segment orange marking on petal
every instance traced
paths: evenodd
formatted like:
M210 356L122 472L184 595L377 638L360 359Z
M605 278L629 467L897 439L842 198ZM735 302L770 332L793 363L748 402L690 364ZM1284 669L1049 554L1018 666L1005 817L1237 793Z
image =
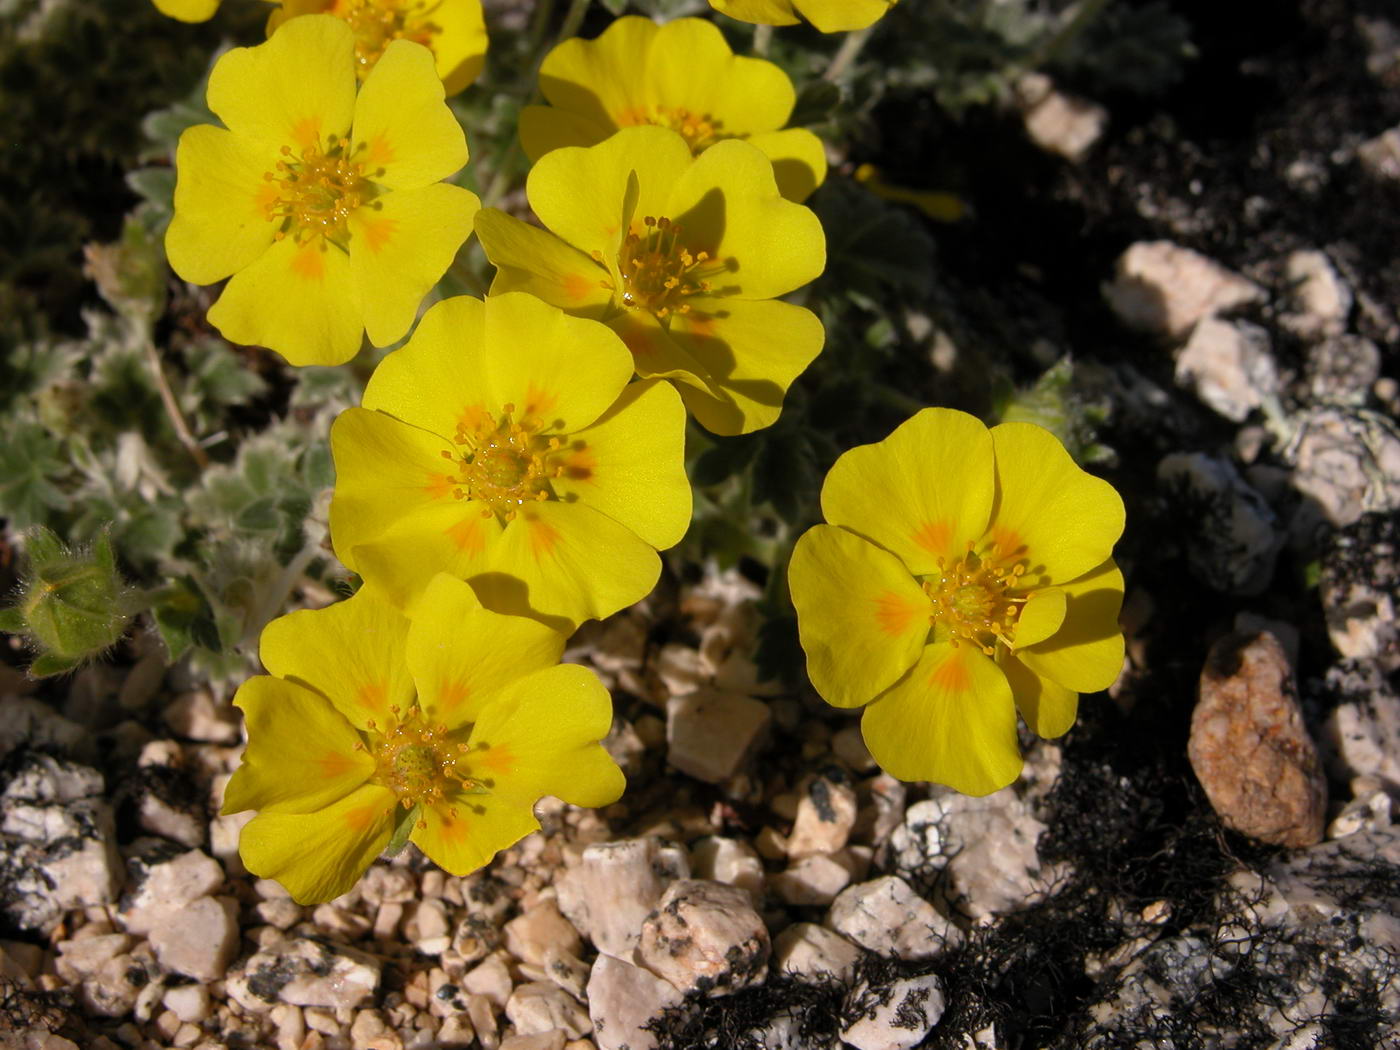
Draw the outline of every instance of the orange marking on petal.
M706 317L700 317L693 314L687 316L685 323L691 336L698 339L711 339L715 337L716 324L713 319Z
M368 143L367 158L367 163L372 166L381 166L393 162L395 155L395 151L386 134L381 132Z
M374 220L367 220L362 224L361 231L364 236L366 246L371 252L376 253L380 252L386 243L393 239L394 234L399 224L397 220L385 218Z
M956 693L966 692L970 689L971 679L962 652L956 651L932 670L929 681L931 685Z
M910 604L905 598L892 592L886 592L875 599L875 616L881 630L890 636L899 636L906 632L911 623L921 610L915 605Z
M328 780L334 779L352 771L355 767L356 763L353 758L338 752L328 752L320 758L315 760L323 777Z
M309 116L298 121L293 125L292 134L293 139L300 147L314 147L320 144L322 138L321 129L321 118L317 116Z
M445 498L451 494L456 484L454 476L443 474L432 474L428 483L424 488L431 498L436 499Z
M545 416L553 411L558 401L557 395L546 391L531 383L527 389L525 401L525 415Z
M387 697L387 684L382 682L374 682L361 685L357 692L356 701L361 707L376 711L384 708Z
M264 219L270 219L269 210L279 198L280 192L277 185L269 181L265 181L259 187L254 197L255 211L258 217Z
M588 448L573 450L562 463L564 477L576 481L593 481L597 466L596 460Z
M383 806L370 804L351 809L346 811L343 818L346 825L354 831L363 833L383 812Z
M292 258L291 269L294 274L310 281L321 281L325 275L325 264L322 255L322 250L316 243L312 242L298 248Z
M576 302L583 301L600 288L598 280L591 280L583 275L576 273L565 274L563 281L563 291L571 299Z
M470 694L470 688L468 683L459 679L441 683L438 692L438 698L437 703L441 713L446 717L449 712L462 704Z
M513 769L516 759L510 749L502 746L498 746L485 750L474 763L474 765L481 765L493 772L500 774L508 773Z
M467 821L460 816L454 818L445 806L434 807L434 813L440 823L440 833L445 840L459 841L465 839L467 834Z
M934 554L945 554L951 537L951 526L949 522L941 520L925 522L914 532L913 539L917 545Z
M446 530L446 534L459 550L465 553L478 554L484 547L484 538L480 524L481 520L479 515L463 519Z
M999 560L1026 553L1026 545L1020 534L1013 529L998 525L993 525L991 529L994 557Z
M531 552L537 559L552 552L558 541L558 533L554 528L545 522L537 519L530 519L528 523L529 529L529 539Z

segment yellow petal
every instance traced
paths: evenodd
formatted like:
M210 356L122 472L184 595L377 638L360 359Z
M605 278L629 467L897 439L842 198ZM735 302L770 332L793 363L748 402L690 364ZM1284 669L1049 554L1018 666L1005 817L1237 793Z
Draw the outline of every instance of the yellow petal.
M436 303L426 311L408 342L381 360L367 384L362 402L365 408L382 411L408 423L448 439L455 435L460 419L486 410L493 398L483 379L485 306L481 300L458 295Z
M207 97L208 105L230 130L276 147L287 146L297 150L348 134L355 105L354 38L347 24L332 16L308 16L290 20L266 42L253 48L234 48L219 59L210 75Z
M396 807L394 795L383 787L367 784L335 804L310 813L261 813L243 828L240 839L240 855L248 870L259 877L273 879L280 883L299 904L327 902L349 891L390 840Z
M508 684L525 675L560 662L566 636L534 620L517 616L506 616L484 609L469 584L441 573L430 582L416 606L407 644L407 662L418 688L418 701L429 721L453 728L478 719L484 706L490 704Z
M441 572L460 579L469 579L492 570L491 550L497 545L503 529L495 515L480 502L452 500L405 510L399 517L384 521L378 534L366 533L361 541L346 549L337 547L338 555L364 577L367 583L380 588L394 604L411 612L433 578Z
M597 39L588 41L575 37L561 43L547 55L540 67L540 91L554 107L585 117L606 130L604 137L618 127L618 115L641 109L647 101L643 79L658 27L649 19L638 16L627 16L614 20Z
M820 352L826 334L814 312L783 301L693 297L690 313L673 315L669 330L670 339L702 367L700 375L706 386L682 385L679 390L694 418L714 434L729 435L748 433L769 425L778 418L789 386Z
M792 0L709 0L712 8L738 20L761 25L792 25L798 22Z
M1054 682L1036 675L1015 656L1004 649L998 649L997 660L1011 687L1018 711L1031 730L1042 738L1051 739L1062 735L1071 728L1076 718L1079 694Z
M454 185L436 184L417 189L393 191L376 199L372 206L359 208L349 216L351 267L364 309L364 324L371 342L381 347L399 339L407 332L424 297L448 269L460 247L471 233L473 220L481 202L473 193Z
M765 154L771 160L778 190L785 199L800 204L824 181L827 173L827 163L824 146L816 135L803 127L784 130L764 132L748 136L747 141Z
M1014 648L1018 649L1044 641L1056 633L1064 623L1068 601L1066 592L1060 589L1043 589L1033 593L1021 610L1015 624L1013 635Z
M993 503L995 472L992 441L986 427L969 414L947 409L924 409L900 426L884 441L854 448L842 455L830 469L820 497L825 518L833 524L845 526L897 555L915 575L936 572L939 557L951 562L965 553L968 543L983 536Z
M483 249L498 271L490 288L492 296L513 291L528 293L577 316L600 320L612 312L612 280L603 266L553 233L528 224L495 209L483 209L476 217L475 228Z
M878 765L900 780L941 782L967 795L985 795L1011 784L1022 769L1016 730L1016 709L1007 679L994 661L970 646L928 645L911 673L864 709L861 734Z
M483 68L488 47L488 39L480 0L442 0L432 8L427 20L439 30L431 39L431 47L435 57L437 73L448 96L456 94L476 80Z
M708 370L690 354L681 348L651 312L640 310L627 310L609 317L607 324L623 341L633 356L633 366L641 378L658 377L688 382L715 398L728 400L719 389L702 376L708 376Z
M299 245L291 237L273 243L258 259L230 279L218 301L208 311L207 318L230 342L268 347L280 353L293 365L334 365L350 360L360 349L363 331L362 310L346 252L315 238Z
M663 212L683 227L682 241L692 252L705 251L727 269L710 280L717 293L749 299L767 299L790 292L818 277L825 267L825 238L820 221L811 210L783 198L778 192L772 163L760 149L741 140L726 140L707 149L674 181ZM636 216L650 214L639 205Z
M564 147L584 147L591 146L606 139L614 129L590 117L552 106L528 105L521 110L518 127L519 140L526 155L533 162L552 150Z
M462 128L444 101L444 90L435 68L432 54L426 48L405 39L390 43L366 79L355 104L352 138L353 148L362 150L367 173L379 184L394 189L416 189L441 181L459 170L468 161L468 149Z
M470 757L467 768L475 776L491 776L496 782L494 793L528 804L547 794L574 805L596 807L610 804L619 798L624 787L624 776L600 744L611 728L613 715L610 695L592 671L576 665L561 665L537 670L510 683L481 712L472 733L471 745L483 749L482 757Z
M158 10L169 17L192 23L202 22L211 18L218 8L219 0L152 0Z
M485 345L482 362L486 382L494 400L487 408L497 412L506 404L514 405L517 418L525 414L547 423L550 432L570 434L596 421L615 401L632 375L633 364L625 346L609 328L589 319L574 317L532 295L517 292L491 296L486 302L483 335Z
M865 704L903 676L918 660L929 634L930 601L924 591L897 558L844 529L819 524L806 532L795 545L788 572L789 586L798 618L798 630L812 684L828 703L847 709Z
M742 136L783 127L795 104L795 92L789 78L779 66L765 60L734 55L719 29L712 22L696 18L679 18L658 27L651 49L646 70L647 102L670 111L683 110L692 115L718 121L721 135Z
M374 773L375 763L365 751L354 749L361 739L344 717L322 694L292 681L260 674L245 681L239 688L233 703L243 711L248 740L240 765L226 787L223 812L234 813L254 808L266 812L305 813L320 809L352 793Z
M1078 692L1093 692L1108 688L1121 671L1124 657L1124 640L1118 621L1123 595L1123 575L1110 559L1078 579L1061 585L1069 600L1064 623L1056 633L1044 642L1017 650L1017 657L1035 674Z
M258 653L265 667L276 676L301 683L325 696L349 723L362 730L372 718L385 725L392 706L407 707L414 695L414 685L404 660L408 621L372 588L362 588L353 597L318 610L301 610L278 618L263 628Z
M276 156L257 143L211 125L197 125L182 132L176 154L177 179L174 198L174 215L165 235L166 254L174 271L182 278L198 284L210 284L243 269L259 257L272 242L275 229L265 207L268 184L263 175L274 168Z
M503 613L579 623L590 618L601 619L643 598L653 588L660 573L660 561L654 549L631 530L585 504L548 501L524 507L515 521L510 522L488 553L489 570L469 579L486 607Z
M531 806L485 794L461 793L449 798L446 803L424 808L421 816L422 824L413 829L409 838L431 861L452 875L465 876L485 866L499 852L540 828Z
M1030 423L1004 423L990 430L995 448L998 497L989 528L989 536L1003 555L1029 559L1027 578L1039 576L1057 585L1081 576L1108 558L1125 525L1122 499L1110 484L1081 470L1055 436L1045 429Z
M821 32L830 33L852 31L866 28L888 13L895 0L793 0L798 11Z
M454 495L456 467L441 455L451 447L447 441L380 412L353 407L340 414L331 427L331 448L337 474L330 510L330 533L339 557L352 571L356 568L353 551L357 545L378 538L402 518L423 507L459 504Z
M619 522L656 549L666 549L679 542L690 524L692 508L691 490L684 468L685 408L672 386L658 381L643 381L627 386L615 404L593 425L570 435L571 453L562 461L563 474L552 482L556 494L564 500L586 504Z
M527 178L527 195L534 212L545 226L585 253L599 251L608 259L615 259L624 231L622 227L630 178L635 174L637 195L634 216L663 216L670 189L691 164L691 152L681 135L665 128L648 127L625 128L594 147L557 149L538 160Z

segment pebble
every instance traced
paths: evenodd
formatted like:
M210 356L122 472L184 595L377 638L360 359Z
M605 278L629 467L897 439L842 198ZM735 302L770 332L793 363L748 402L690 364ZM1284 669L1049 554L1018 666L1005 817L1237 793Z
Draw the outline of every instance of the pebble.
M579 932L561 913L555 899L547 897L504 925L504 944L508 953L525 962L538 967L544 964L546 949L552 946L576 953L582 947Z
M1374 660L1383 672L1400 668L1400 559L1400 524L1385 515L1368 515L1331 536L1323 555L1318 590L1330 640L1341 657L1351 660Z
M1283 271L1289 286L1289 296L1297 312L1285 314L1281 319L1285 326L1305 340L1339 335L1344 331L1353 303L1353 295L1325 252L1314 250L1295 250L1286 258Z
M747 892L755 908L761 903L765 884L765 872L762 860L755 849L744 840L715 836L706 836L693 843L690 850L690 867L696 877L739 887Z
M467 992L484 997L499 1009L504 1009L514 984L506 959L502 953L494 953L462 977L462 986Z
M1293 465L1292 486L1313 503L1313 507L1305 506L1295 518L1294 533L1308 540L1317 532L1318 516L1335 526L1348 526L1369 512L1393 513L1400 508L1400 432L1377 416L1335 407L1324 407L1299 414L1297 435L1285 453Z
M1357 146L1356 155L1362 168L1373 177L1382 181L1400 181L1400 126L1387 130Z
M135 934L146 935L192 901L213 895L224 884L224 872L218 862L198 849L172 852L168 843L148 838L138 840L129 848L127 864L129 887L123 898L120 916L126 929Z
M1261 593L1272 579L1275 561L1283 539L1276 531L1274 514L1262 497L1242 478L1230 461L1203 453L1170 453L1159 462L1157 473L1159 485L1171 500L1191 507L1196 529L1185 541L1188 563L1195 574L1211 588L1228 594L1249 595Z
M872 952L908 960L919 960L933 957L961 942L961 930L937 912L933 905L918 895L905 880L897 876L885 876L848 887L837 896L827 914L825 925Z
M199 1024L210 1016L210 992L205 984L189 984L170 987L165 990L162 1001L167 1010L171 1011L181 1022Z
M588 1014L573 997L553 983L527 982L515 987L505 1007L505 1014L520 1034L531 1034L560 1031L572 1038L580 1038L593 1030L593 1024Z
M600 954L594 962L587 988L588 1005L598 1050L657 1050L657 1036L643 1027L665 1010L682 1002L682 994L671 983L638 966L606 954Z
M166 725L178 736L191 740L219 744L236 744L241 738L241 721L231 706L217 703L207 690L200 689L180 694L162 710L162 717Z
M558 1029L554 1029L549 1031L530 1034L520 1034L509 1036L502 1040L499 1045L500 1050L563 1050L566 1040L566 1033Z
M84 928L73 938L59 942L57 946L59 955L54 965L56 972L66 980L75 982L95 973L111 959L128 951L133 943L132 938L125 933L97 933L98 924L91 924ZM95 930L90 936L87 930Z
M1028 135L1040 148L1059 155L1073 162L1080 162L1102 135L1108 124L1108 112L1103 106L1057 90L1051 78L1042 73L1032 72L1021 75L1015 86L1015 94Z
M1326 811L1326 782L1315 747L1304 726L1289 663L1281 644L1269 633L1252 635L1230 634L1213 645L1200 678L1198 703L1193 713L1188 751L1191 765L1223 823L1262 842L1298 848L1321 841Z
M942 1017L945 1006L942 982L934 973L900 978L882 984L860 983L848 996L843 1012L846 1023L841 1032L842 1040L858 1050L908 1050L921 1042Z
M1328 693L1340 700L1328 715L1323 732L1329 768L1335 778L1345 781L1360 778L1377 781L1400 793L1400 696L1374 664L1367 662L1349 662L1328 669L1325 680Z
M636 960L684 992L696 991L714 997L763 982L771 947L766 925L752 906L748 894L740 888L706 880L686 879L673 882L642 926Z
M1187 342L1176 357L1175 376L1178 385L1194 390L1202 402L1227 419L1241 423L1268 398L1277 396L1280 386L1266 330L1251 323L1206 317L1195 325Z
M556 879L557 906L579 932L590 939L599 951L627 959L639 941L642 923L658 903L669 882L690 876L688 856L681 848L667 844L652 836L589 845L577 863Z
M581 1002L585 1001L585 991L590 971L589 965L572 953L552 945L546 948L544 966L546 977Z
M180 907L177 917L157 925L149 934L149 941L163 967L172 972L201 981L221 980L239 947L238 904L231 897L200 897Z
M795 906L823 906L831 904L835 898L852 880L851 870L830 855L823 853L804 857L791 864L786 870L770 877L768 883L773 892L786 903Z
M787 839L787 854L793 859L836 852L845 846L857 816L857 798L847 776L841 770L833 770L810 780L798 801L793 828Z
M1111 308L1127 326L1175 341L1185 338L1201 319L1265 299L1264 289L1203 255L1169 241L1136 242L1118 259L1114 281L1102 288Z
M779 933L774 940L773 961L776 969L809 982L816 982L833 980L843 984L849 983L862 950L837 932L813 923L796 923Z
M358 1006L378 988L382 963L377 957L319 938L289 937L277 934L252 955L236 964L229 972L226 985L229 995L243 1008L255 1013L266 1012L277 1003L335 1008Z
M1381 352L1374 342L1356 335L1347 334L1330 337L1310 347L1307 354L1304 371L1308 394L1317 401L1333 405L1360 407L1365 404L1374 385L1381 375Z
M719 784L736 775L744 764L756 754L766 739L772 715L764 702L740 694L709 689L701 689L683 696L673 696L667 702L667 760L675 769L708 783Z

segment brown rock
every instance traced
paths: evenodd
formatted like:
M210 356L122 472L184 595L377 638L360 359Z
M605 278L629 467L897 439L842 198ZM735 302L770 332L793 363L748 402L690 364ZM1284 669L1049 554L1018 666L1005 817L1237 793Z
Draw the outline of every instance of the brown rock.
M1326 785L1315 745L1304 727L1288 657L1272 633L1230 634L1212 646L1200 679L1198 703L1193 714L1188 753L1193 769L1224 824L1264 842L1296 848L1315 844L1322 839L1326 806Z

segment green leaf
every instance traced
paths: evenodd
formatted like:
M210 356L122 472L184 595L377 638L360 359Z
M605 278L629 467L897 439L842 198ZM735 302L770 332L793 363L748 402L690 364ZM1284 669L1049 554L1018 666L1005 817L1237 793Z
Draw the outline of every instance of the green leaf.
M691 482L694 486L705 487L719 484L746 468L754 459L762 443L760 439L750 435L729 438L715 438L713 446L700 454L691 466L690 475Z
M62 456L60 443L35 424L22 424L10 431L0 448L0 514L9 518L14 526L25 528L45 522L52 511L61 511L68 507L69 499L54 482L70 473L68 463Z
M30 677L41 678L66 673L75 669L82 662L80 658L63 657L55 653L48 652L38 655L30 665L29 671Z
M788 122L789 127L800 127L821 123L829 118L840 103L841 91L837 85L824 79L817 79L806 82L798 93L792 114Z
M827 268L818 283L830 294L843 293L853 298L860 296L883 303L902 294L925 294L932 282L933 243L916 214L904 207L889 204L847 179L830 178L808 202L820 218L827 235Z
M392 836L385 848L385 854L391 857L395 856L403 850L407 844L413 828L420 818L421 805L416 805L410 809L401 811L397 818Z
M221 647L212 607L193 579L187 576L172 582L158 593L151 610L157 630L169 653L171 662L176 661L196 644L217 652Z
M276 499L270 496L260 498L244 507L235 518L235 527L243 531L258 532L276 532L280 528L281 522Z
M0 608L0 632L18 634L24 631L25 624L21 610L13 606Z
M811 446L800 433L770 433L755 460L753 471L755 503L768 502L782 519L791 524L800 523L816 514L818 491L815 458Z

